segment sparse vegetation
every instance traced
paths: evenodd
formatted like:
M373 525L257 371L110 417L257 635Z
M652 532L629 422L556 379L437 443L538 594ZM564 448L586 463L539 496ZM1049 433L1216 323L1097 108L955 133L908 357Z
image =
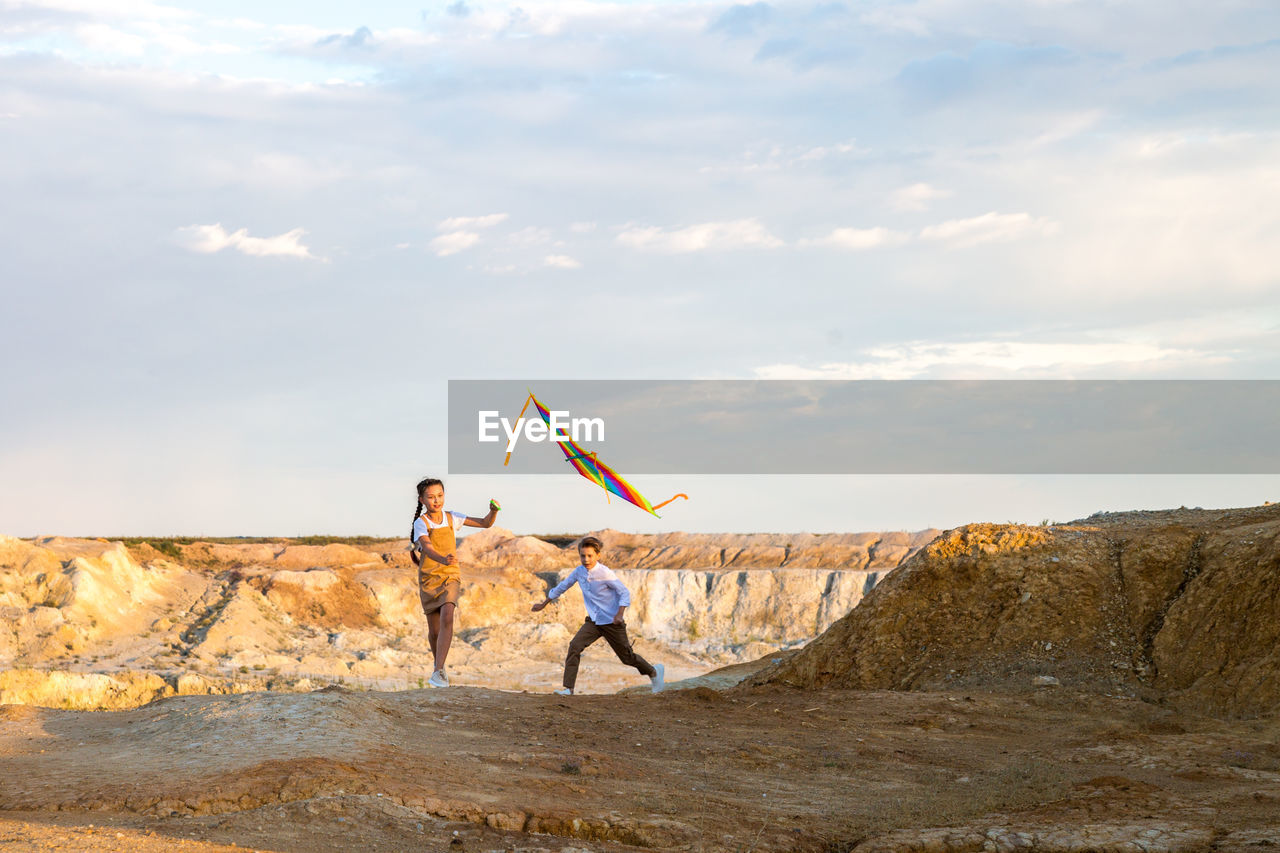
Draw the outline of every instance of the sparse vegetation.
M153 548L166 556L177 560L182 558L182 553L177 544L171 541L161 541L151 544Z

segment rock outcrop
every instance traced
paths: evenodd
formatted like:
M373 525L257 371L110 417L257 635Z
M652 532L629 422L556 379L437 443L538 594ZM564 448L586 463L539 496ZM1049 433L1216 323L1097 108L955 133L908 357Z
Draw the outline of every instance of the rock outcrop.
M1056 678L1063 686L1167 700L1181 707L1229 716L1280 712L1280 505L1243 510L1144 512L1094 516L1071 524L1041 527L977 524L945 532L875 588L863 603L799 653L756 677L756 683L785 683L808 688L831 687L925 689L970 685L1024 688L1037 676Z
M54 538L31 541L0 537L0 611L9 617L0 634L0 669L22 670L3 690L7 701L31 701L78 707L117 707L183 690L232 693L246 683L290 691L300 684L343 681L373 687L413 686L431 671L431 652L404 540L365 544L225 543L122 543ZM862 595L933 532L826 536L667 534L641 537L601 530L609 559L634 593L628 620L633 637L681 678L811 639L858 603ZM578 561L573 541L520 536L494 527L465 537L458 549L465 582L449 664L465 683L469 673L489 685L519 689L555 681L568 639L586 615L576 590L538 615L529 608ZM613 689L635 681L635 673L608 662L596 689ZM157 683L138 681L144 673L157 675Z

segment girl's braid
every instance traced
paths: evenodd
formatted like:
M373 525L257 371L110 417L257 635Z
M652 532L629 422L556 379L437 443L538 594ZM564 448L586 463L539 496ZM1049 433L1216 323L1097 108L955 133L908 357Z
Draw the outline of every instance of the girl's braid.
M411 559L415 565L421 565L421 559L418 553L417 543L413 541L413 534L414 526L424 506L420 499L416 502L416 506L411 524L411 528L410 539L412 544L411 551Z

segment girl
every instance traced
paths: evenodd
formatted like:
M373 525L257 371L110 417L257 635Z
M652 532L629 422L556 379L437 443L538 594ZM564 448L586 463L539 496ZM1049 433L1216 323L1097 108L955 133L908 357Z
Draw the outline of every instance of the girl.
M434 687L449 687L445 664L453 635L454 615L460 596L460 575L456 553L456 531L463 526L488 528L493 525L500 507L496 501L491 500L488 514L482 519L444 510L444 488L440 479L426 478L417 484L418 501L415 510L411 537L414 544L410 557L419 568L418 579L419 597L428 621L430 646L434 657L434 671L428 682Z

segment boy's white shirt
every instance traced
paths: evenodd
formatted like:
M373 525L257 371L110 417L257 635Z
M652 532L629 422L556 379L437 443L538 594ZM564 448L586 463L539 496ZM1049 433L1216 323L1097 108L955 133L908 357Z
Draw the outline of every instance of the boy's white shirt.
M465 513L450 511L443 511L442 521L438 524L430 521L424 515L420 515L414 522L413 531L413 540L415 547L422 536L428 536L431 529L443 527L448 523L456 532L462 528L467 517Z
M584 566L579 565L563 580L547 593L547 598L553 600L559 597L573 585L578 584L582 592L588 618L597 625L604 625L612 623L620 606L630 606L630 594L626 586L610 568L598 562L589 572Z

